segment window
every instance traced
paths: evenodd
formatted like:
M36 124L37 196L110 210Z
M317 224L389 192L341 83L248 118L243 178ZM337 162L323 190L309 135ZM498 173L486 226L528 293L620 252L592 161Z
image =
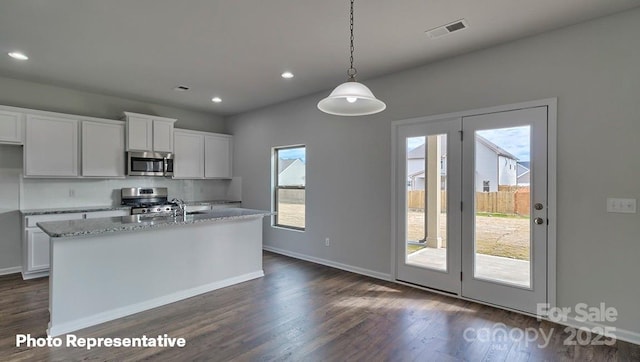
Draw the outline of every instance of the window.
M483 181L483 192L490 192L490 181Z
M273 192L274 198L273 207L273 211L277 212L273 219L273 225L298 230L305 230L305 214L306 202L305 198L306 174L306 148L303 144L294 146L278 147L274 148L273 182L274 188Z

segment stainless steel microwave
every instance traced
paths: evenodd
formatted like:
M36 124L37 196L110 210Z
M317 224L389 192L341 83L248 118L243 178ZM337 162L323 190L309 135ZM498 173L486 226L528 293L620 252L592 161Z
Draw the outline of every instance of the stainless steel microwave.
M127 161L127 175L132 176L166 176L168 177L173 176L173 171L174 161L172 153L144 152L128 152Z

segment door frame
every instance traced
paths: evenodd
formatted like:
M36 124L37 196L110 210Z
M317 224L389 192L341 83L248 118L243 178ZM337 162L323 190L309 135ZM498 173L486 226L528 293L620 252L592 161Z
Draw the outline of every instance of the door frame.
M397 279L396 237L398 229L397 214L400 211L397 198L399 186L396 175L398 171L397 156L397 138L399 126L417 123L433 122L448 118L465 117L537 107L546 106L548 110L547 119L547 169L547 216L549 221L547 227L547 302L551 308L557 306L556 276L557 270L557 226L558 222L557 215L557 98L546 98L537 100L449 113L398 120L392 122L391 127L391 232L389 246L390 250L391 274L392 281L405 284ZM443 293L437 290L426 288L421 288L460 299L471 300L463 297ZM501 306L493 305L498 308L512 310ZM527 314L517 310L512 311Z

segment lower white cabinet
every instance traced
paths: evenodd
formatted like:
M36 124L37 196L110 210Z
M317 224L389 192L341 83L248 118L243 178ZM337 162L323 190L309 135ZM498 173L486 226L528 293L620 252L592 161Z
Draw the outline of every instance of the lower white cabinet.
M88 219L100 218L117 217L126 216L130 215L130 210L126 209L127 210L123 209L124 210L115 210L101 211L97 211L85 213L85 218Z
M49 271L50 263L50 237L40 229L36 224L40 222L87 219L106 217L112 217L125 216L131 214L127 208L120 210L109 210L80 213L47 214L24 216L23 221L24 232L23 235L23 269L22 274L24 279L28 279L47 276Z
M44 270L48 270L50 257L49 236L39 229L32 229L26 229L27 243L27 250L29 250L27 261L27 271L32 272Z

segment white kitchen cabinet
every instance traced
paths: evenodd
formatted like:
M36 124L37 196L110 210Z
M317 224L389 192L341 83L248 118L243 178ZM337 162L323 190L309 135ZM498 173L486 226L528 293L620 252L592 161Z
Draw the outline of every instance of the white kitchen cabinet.
M232 136L223 134L219 134L206 132L177 129L174 132L174 178L193 179L211 178L228 179L232 177L231 161L232 147Z
M174 121L169 121L154 119L153 122L153 148L154 152L173 152L174 150Z
M57 213L33 215L24 216L22 224L24 229L23 238L23 269L22 274L24 279L28 279L47 276L49 271L50 255L50 237L36 225L40 222L72 220L90 219L108 217L118 217L130 215L130 210L126 208L124 209L85 212L65 213Z
M127 150L146 151L152 151L153 147L153 119L134 116L127 116L126 135L127 133Z
M39 229L32 229L26 229L28 255L27 262L27 271L31 272L35 272L49 269L49 261L50 253L49 236Z
M118 217L131 215L131 210L127 209L123 209L121 210L114 210L100 211L96 211L88 212L84 214L85 219L98 219L102 217Z
M22 124L23 114L15 112L0 110L0 143L13 144L23 144L22 133Z
M124 112L126 123L126 151L168 152L173 152L174 148L173 141L173 135L175 119L140 114L128 112Z
M175 130L174 135L174 178L179 179L198 179L204 177L204 137L201 133L179 130Z
M232 137L228 135L205 135L205 178L232 178L232 169L231 167L232 161L231 157L232 153Z
M104 122L82 121L82 176L93 177L125 177L125 127L123 122L116 122L110 123Z
M28 279L40 277L48 275L50 259L50 253L49 236L36 226L38 222L84 219L85 213L64 213L62 214L53 214L31 215L23 217L23 269L22 274L24 279Z
M121 210L117 210L97 211L89 212L85 213L85 218L88 219L102 218L117 217L127 216L131 214L129 209L123 209Z
M79 173L78 152L78 120L37 115L27 115L26 119L25 136L24 161L25 176L56 177L77 177Z

